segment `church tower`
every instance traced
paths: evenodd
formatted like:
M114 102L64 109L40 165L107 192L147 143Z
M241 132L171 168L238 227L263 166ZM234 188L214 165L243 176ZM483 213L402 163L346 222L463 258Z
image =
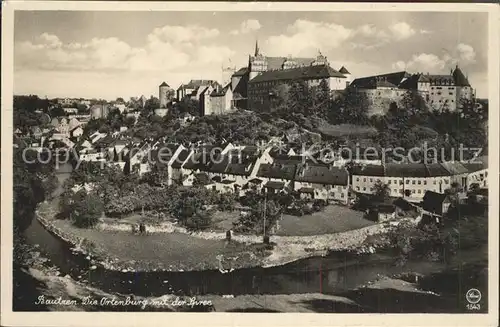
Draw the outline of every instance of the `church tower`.
M250 56L249 61L249 69L250 71L249 76L249 80L251 80L259 74L267 70L267 62L266 57L264 57L260 51L258 44L258 41L256 41L255 48L254 56Z

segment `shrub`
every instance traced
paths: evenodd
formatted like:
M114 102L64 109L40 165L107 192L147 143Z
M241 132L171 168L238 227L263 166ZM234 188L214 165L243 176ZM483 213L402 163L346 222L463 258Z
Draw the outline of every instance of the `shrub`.
M73 224L78 227L83 228L87 228L95 226L103 212L103 205L101 199L97 195L93 194L87 194L80 202L76 202L73 206L72 217Z
M204 210L206 211L198 211L186 219L185 224L185 225L188 229L198 231L198 230L202 230L207 228L211 225L212 219L212 211L208 211Z

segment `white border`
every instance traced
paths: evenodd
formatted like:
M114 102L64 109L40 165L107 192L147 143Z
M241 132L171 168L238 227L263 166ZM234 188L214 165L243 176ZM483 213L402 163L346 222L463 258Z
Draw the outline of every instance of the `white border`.
M304 325L323 326L339 325L354 326L360 325L381 326L498 326L498 221L499 207L498 202L499 188L498 175L493 173L499 171L498 125L499 119L499 29L499 6L494 4L408 3L281 3L187 2L164 3L154 2L83 2L41 1L31 2L11 1L2 3L2 93L1 102L2 140L2 160L1 217L2 243L1 288L2 292L1 305L1 326L41 326L92 325L121 326L136 326L140 325L157 326L180 324L187 326L249 326L262 325L285 326L300 326ZM196 314L182 313L79 313L57 312L21 313L12 311L12 212L12 123L13 79L13 50L14 10L139 11L335 11L390 11L489 12L489 52L488 56L489 86L489 170L490 205L489 212L489 314L306 314L284 313L277 314L225 313Z

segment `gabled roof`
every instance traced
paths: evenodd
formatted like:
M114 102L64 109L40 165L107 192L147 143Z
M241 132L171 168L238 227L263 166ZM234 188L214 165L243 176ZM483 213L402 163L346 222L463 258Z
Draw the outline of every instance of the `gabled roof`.
M352 170L352 174L354 175L367 176L376 176L381 177L385 176L385 170L383 166L379 165L365 165L361 166L354 166Z
M190 152L186 149L184 149L180 151L178 155L174 160L172 164L172 167L175 168L181 168L184 163L188 157Z
M340 73L345 74L350 74L350 73L343 65L339 70Z
M338 185L348 185L348 173L345 169L336 167L319 164L307 164L305 165L298 165L295 178L296 181L319 184Z
M402 82L404 78L410 77L410 74L405 71L400 71L402 72L397 72L384 74L365 77L355 79L350 85L352 87L363 88L368 89L372 89L377 87L377 82L386 81L396 86L397 86Z
M439 164L445 169L452 175L456 175L468 173L468 171L466 167L462 164L459 162L454 162L443 162Z
M225 96L227 92L231 90L231 83L228 84L220 90L219 91L216 89L212 92L210 96L212 97Z
M258 157L255 155L248 155L250 156L236 157L232 157L229 163L226 168L225 173L227 174L243 176L249 176L251 173L257 161Z
M259 177L273 178L280 179L293 180L295 175L296 167L295 163L282 164L284 163L275 163L273 164L261 164L257 173L258 178Z
M429 177L429 172L425 164L414 163L406 164L391 163L385 165L385 176L392 177L399 177L418 178ZM447 173L444 169L443 172Z
M306 58L294 57L290 58L282 57L264 57L264 59L267 63L267 69L270 70L279 70L283 68L284 63L288 61L292 61L294 62L299 66L310 66L315 60L315 58Z
M470 86L468 79L466 77L458 66L458 64L452 74L454 79L455 85L460 86Z
M431 191L426 191L424 196L423 198L422 207L425 211L430 212L436 214L442 214L442 206L444 201L449 197L445 194L443 194Z
M249 81L249 83L255 83L267 81L283 80L292 81L290 80L313 79L319 79L333 77L345 78L345 76L339 72L335 70L328 65L314 65L310 66L307 66L289 69L273 70L264 72Z
M488 157L486 156L481 156L483 157L478 157L468 162L464 162L463 165L468 171L470 173L481 170L483 170L488 168Z
M233 76L243 76L249 72L248 69L248 67L243 67L241 68L232 75Z
M205 86L210 85L215 83L217 81L211 80L191 80L190 82L184 85L185 88L194 89L196 89L200 87L201 86Z
M160 85L160 87L166 87L164 86L169 87L170 87L164 80Z
M284 182L270 181L269 181L264 185L266 188L277 189L275 190L283 189L284 187Z

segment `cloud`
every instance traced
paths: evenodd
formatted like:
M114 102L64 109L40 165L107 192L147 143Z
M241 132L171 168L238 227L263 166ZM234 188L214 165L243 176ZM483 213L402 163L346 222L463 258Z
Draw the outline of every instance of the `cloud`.
M247 34L258 30L262 27L259 21L255 19L249 19L247 20L242 22L239 29L235 30L233 30L229 33L232 35Z
M399 61L393 64L392 68L396 70L405 70L417 72L434 72L443 70L447 62L434 54L421 53L417 55L413 55L411 59L407 62Z
M89 71L125 71L132 72L161 71L165 73L173 71L191 71L198 69L205 71L220 69L220 64L234 55L234 51L224 46L205 45L204 41L215 38L220 34L218 30L201 27L196 25L180 26L168 26L154 29L146 38L146 43L144 47L132 47L126 42L114 37L106 38L94 38L86 42L78 43L62 43L57 36L44 33L39 36L35 42L20 42L15 44L15 66L17 70L23 70Z
M326 51L340 47L343 43L354 35L354 30L345 27L334 23L316 22L298 19L293 24L288 26L286 34L277 35L271 36L265 41L267 54L272 55L277 55L281 56L290 54L296 56L309 56L316 55L319 49Z
M446 67L451 67L457 64L464 67L468 66L470 64L475 62L475 51L472 46L461 43L456 46L453 52L445 52L443 55L439 56L435 54L423 53L413 55L411 59L407 61L398 61L392 65L392 69L434 73L444 72Z
M472 46L463 43L459 43L457 47L458 57L462 60L460 61L471 62L475 62L475 58L476 54Z
M399 22L389 26L389 30L392 34L393 37L397 40L403 40L407 39L416 34L416 31L408 24L404 22Z

